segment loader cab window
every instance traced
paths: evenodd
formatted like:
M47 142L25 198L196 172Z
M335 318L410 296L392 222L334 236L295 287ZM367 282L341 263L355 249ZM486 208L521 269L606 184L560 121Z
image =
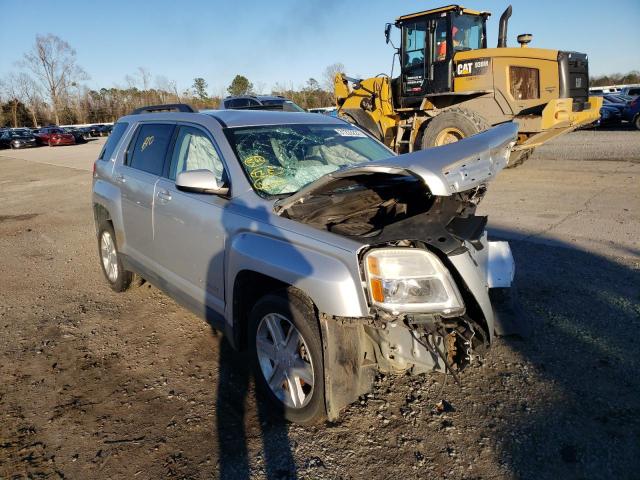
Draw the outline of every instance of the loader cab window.
M424 57L426 34L426 28L427 26L425 21L419 21L403 26L403 35L405 56L404 61L405 66L409 66L424 65Z
M453 15L452 20L452 42L454 51L458 51L473 50L483 48L484 33L483 35L484 20L483 17L468 15Z
M435 20L435 27L433 30L433 36L431 44L432 51L431 54L433 61L437 62L446 60L447 56L447 22L445 17Z

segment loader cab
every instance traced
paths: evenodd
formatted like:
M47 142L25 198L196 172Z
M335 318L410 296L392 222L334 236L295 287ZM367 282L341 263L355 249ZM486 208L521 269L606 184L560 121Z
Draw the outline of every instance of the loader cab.
M489 13L470 10L456 5L403 16L398 18L394 25L401 30L400 62L401 68L400 76L394 80L394 96L399 105L406 108L415 108L425 95L449 92L453 89L453 59L455 52L487 48L486 35L486 23ZM389 29L384 31L388 38Z

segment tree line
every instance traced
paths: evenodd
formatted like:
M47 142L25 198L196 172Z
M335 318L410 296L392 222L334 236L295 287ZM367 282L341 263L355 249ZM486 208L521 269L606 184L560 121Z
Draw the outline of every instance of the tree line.
M243 75L236 75L226 90L212 95L207 82L203 77L196 77L189 88L180 91L176 81L157 75L154 80L148 69L140 67L133 73L125 76L126 86L115 86L96 89L89 88L85 83L90 77L77 62L75 49L60 37L50 34L36 36L35 43L16 64L18 70L0 78L0 127L33 127L53 124L57 125L113 122L135 109L146 105L172 103L187 103L199 109L217 108L225 95L265 94L265 85L258 82L257 87ZM311 78L301 87L277 84L267 93L286 96L304 108L325 107L334 105L333 80L335 73L344 70L343 65L337 63L326 68L321 81Z

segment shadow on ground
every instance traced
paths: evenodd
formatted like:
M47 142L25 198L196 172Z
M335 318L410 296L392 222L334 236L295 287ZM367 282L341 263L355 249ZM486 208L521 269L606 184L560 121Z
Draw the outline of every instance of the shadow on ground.
M523 306L536 324L535 336L525 341L512 338L505 339L508 346L533 365L537 376L553 385L556 393L552 398L514 398L525 410L529 405L538 404L535 413L507 425L497 433L503 437L503 460L518 478L640 478L640 349L637 338L640 327L640 258L618 261L581 250L511 240L517 268L517 285Z

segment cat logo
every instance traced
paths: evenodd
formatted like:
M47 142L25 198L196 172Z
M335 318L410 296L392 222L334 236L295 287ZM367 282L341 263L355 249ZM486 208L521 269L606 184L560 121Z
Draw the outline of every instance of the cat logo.
M144 141L141 147L141 151L143 151L154 142L154 136L147 136L144 140Z
M457 77L466 76L475 76L482 75L488 72L490 68L490 59L486 58L481 58L461 62L457 64L455 70L455 74Z

